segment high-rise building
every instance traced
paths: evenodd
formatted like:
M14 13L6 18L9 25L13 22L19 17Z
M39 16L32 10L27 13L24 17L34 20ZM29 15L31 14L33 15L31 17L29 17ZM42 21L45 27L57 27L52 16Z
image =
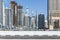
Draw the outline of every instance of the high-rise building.
M3 2L3 26L5 26L5 15L6 17L5 12L5 7Z
M22 12L22 26L24 26L24 16L25 16L24 12Z
M48 6L47 8L48 8L47 13L48 15L47 14L48 18L47 16L48 20L48 26L50 30L57 29L59 29L60 27L60 0L47 0L48 4L47 2Z
M13 21L12 21L14 26L17 26L18 25L17 21L18 23L17 19L18 19L17 7L17 3L15 1L11 1L10 4L11 8L13 12L12 16L13 14Z
M31 16L29 16L29 29L31 26Z
M28 16L29 12L29 9L27 7L26 12L24 18L24 25L27 29L29 26L29 14Z
M22 12L22 8L23 8L20 4L18 7L17 5L18 11L18 25L22 26L22 15L23 17Z
M48 29L47 19L46 21L45 19L45 28Z
M12 14L12 9L7 7L5 9L5 27L3 27L7 30L8 29L9 30L13 30L11 29L15 27L13 27L12 18L13 20L12 16L13 12Z
M35 21L36 27L37 30L38 28L38 12L36 11Z
M31 21L31 26L32 28L36 28L35 17L36 16L32 16Z
M3 0L0 0L0 28L2 28L3 22Z
M11 20L11 16L12 10L11 9L6 7L5 10L5 29L10 29L12 26Z
M38 17L38 29L44 29L45 27L45 21L44 14L39 14Z

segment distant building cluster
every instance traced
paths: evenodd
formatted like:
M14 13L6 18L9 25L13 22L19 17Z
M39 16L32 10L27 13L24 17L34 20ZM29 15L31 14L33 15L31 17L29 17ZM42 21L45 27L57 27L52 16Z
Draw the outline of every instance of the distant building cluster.
M45 22L45 18L44 14L38 14L38 11L35 16L29 16L29 7L28 9L27 7L25 12L21 11L23 10L23 6L22 5L18 5L15 1L11 1L10 4L10 8L6 7L5 9L3 0L0 0L0 30L5 30L10 31L8 30L14 31L14 30L18 31L22 30L23 31L35 31L48 29L47 22L46 20Z

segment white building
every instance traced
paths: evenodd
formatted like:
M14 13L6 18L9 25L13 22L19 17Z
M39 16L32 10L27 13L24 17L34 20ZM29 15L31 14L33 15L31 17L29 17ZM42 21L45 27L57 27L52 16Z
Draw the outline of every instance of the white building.
M32 16L31 22L31 26L32 28L36 28L35 20L35 16Z
M45 20L45 28L48 28L47 20Z
M3 25L5 28L5 15L6 17L5 12L5 8L3 3Z
M29 9L27 7L26 12L24 16L24 25L27 29L29 26Z

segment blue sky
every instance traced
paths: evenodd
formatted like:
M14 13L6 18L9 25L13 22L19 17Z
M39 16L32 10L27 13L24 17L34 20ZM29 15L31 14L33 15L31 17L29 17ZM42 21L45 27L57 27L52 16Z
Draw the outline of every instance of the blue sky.
M45 15L45 18L47 18L47 0L13 0L15 1L19 4L17 5L22 5L23 7L23 12L25 12L27 7L28 7L30 11L29 10L29 15L32 16L32 12L33 10L34 12L33 16L34 15L36 15L36 10L40 15L40 13ZM5 6L6 7L10 7L10 0L4 0Z

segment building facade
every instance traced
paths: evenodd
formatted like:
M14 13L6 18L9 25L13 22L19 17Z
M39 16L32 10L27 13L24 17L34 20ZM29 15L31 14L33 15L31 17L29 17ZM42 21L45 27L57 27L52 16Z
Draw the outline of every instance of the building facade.
M11 15L12 12L11 8L5 8L5 29L11 29L13 25L11 22L11 18L12 20Z
M29 26L29 9L27 7L24 17L24 25L27 29Z
M32 16L31 21L31 26L32 28L36 28L35 17L36 16Z
M48 29L48 24L46 23L48 23L46 19L45 22L45 28Z
M2 28L3 22L3 0L0 0L0 28Z
M59 29L60 27L60 0L48 0L47 2L48 6L47 9L48 7L47 11L48 15L47 13L48 19L48 26L50 30L57 29Z
M3 2L3 26L5 26L5 15L6 17L5 12L5 7Z
M45 21L44 14L39 14L38 17L38 29L44 29L45 27Z
M18 13L18 25L22 26L22 15L23 17L22 12L22 8L23 8L20 4L18 7L17 5Z
M31 23L32 19L31 21L31 16L29 16L29 28L31 27Z
M8 28L9 26L9 9L7 8L5 8L5 25L6 27L4 28Z
M18 23L17 19L18 19L17 7L17 3L15 1L11 1L10 4L10 6L13 12L12 16L13 14L13 17L12 22L14 26L17 26L18 25L17 21Z

